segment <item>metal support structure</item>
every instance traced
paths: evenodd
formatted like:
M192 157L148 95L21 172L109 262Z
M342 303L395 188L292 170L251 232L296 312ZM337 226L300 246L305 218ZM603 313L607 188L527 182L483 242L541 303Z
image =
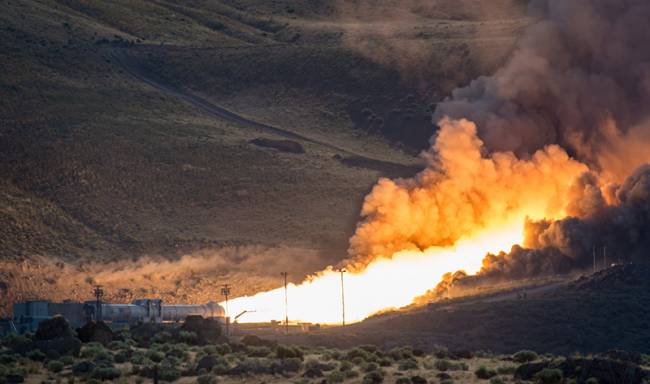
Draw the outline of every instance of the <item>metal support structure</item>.
M285 304L285 335L289 335L288 311L288 293L287 282L288 272L281 272L282 277L283 275L284 281L284 290L285 296L284 294Z
M348 271L344 269L339 269L336 271L340 273L341 281L341 295L342 315L342 326L346 326L345 315L345 305L344 284L344 273Z
M102 301L101 301L104 296L104 291L102 286L100 285L95 285L94 288L93 292L96 299L96 307L95 320L98 321L102 321L102 304L101 306Z
M229 284L224 284L221 289L221 293L225 298L225 310L226 336L230 335L229 334L229 318L228 297L229 297L231 290Z

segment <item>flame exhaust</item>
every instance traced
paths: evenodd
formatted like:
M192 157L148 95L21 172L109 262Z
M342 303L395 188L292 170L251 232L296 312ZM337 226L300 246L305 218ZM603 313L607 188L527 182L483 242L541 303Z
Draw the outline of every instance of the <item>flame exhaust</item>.
M423 155L428 168L411 179L380 180L363 204L362 220L350 241L349 258L340 264L351 272L346 277L346 315L355 322L383 309L405 305L437 284L445 273L457 271L500 278L514 278L579 269L591 263L592 247L606 245L608 249L647 260L650 249L650 166L642 166L650 161L650 50L646 41L650 4L645 0L532 0L529 8L539 20L524 33L510 60L492 76L478 78L466 87L455 90L449 99L439 103L433 118L439 128L429 151ZM340 319L340 289L338 276L331 267L289 288L289 316L290 320L337 324ZM276 290L231 301L232 311L258 310L243 321L265 321L283 318L282 290Z

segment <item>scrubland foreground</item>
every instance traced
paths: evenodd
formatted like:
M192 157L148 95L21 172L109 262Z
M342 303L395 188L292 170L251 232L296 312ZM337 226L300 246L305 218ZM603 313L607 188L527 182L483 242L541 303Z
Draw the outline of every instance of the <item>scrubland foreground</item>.
M345 350L320 347L300 347L280 344L251 335L228 339L222 335L219 323L191 317L179 328L144 323L115 333L102 322L91 322L74 332L63 318L56 317L41 323L35 334L11 335L3 339L0 351L0 381L8 383L32 382L49 383L67 382L98 383L104 381L124 383L167 382L208 384L213 383L395 383L404 384L445 383L540 383L544 384L581 383L595 384L644 383L650 379L650 356L614 350L598 355L574 355L569 356L541 355L527 349L513 354L499 355L487 352L451 351L446 349L420 350L406 346L383 350L371 345L363 345Z

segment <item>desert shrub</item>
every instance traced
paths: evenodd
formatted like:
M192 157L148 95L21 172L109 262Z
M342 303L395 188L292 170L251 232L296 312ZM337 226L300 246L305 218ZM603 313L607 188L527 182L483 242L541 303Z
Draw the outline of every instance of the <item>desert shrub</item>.
M72 365L72 371L74 375L84 375L91 372L96 366L95 364L87 360L82 360Z
M32 350L26 353L25 356L31 360L37 361L41 361L45 360L46 357L44 353L37 349L33 350Z
M123 363L128 362L132 355L132 353L130 350L119 350L114 356L114 361L117 363Z
M161 331L163 332L157 332L150 340L154 343L165 344L173 341L173 337L172 334L166 331Z
M214 345L217 354L226 355L232 353L232 349L230 346L230 345L224 343L225 344Z
M213 375L209 374L205 374L197 377L197 384L215 384L217 381L215 377Z
M276 357L280 359L293 358L299 358L301 361L304 357L304 354L302 350L298 348L289 346L278 345L275 351Z
M104 348L102 344L95 342L84 345L79 356L83 358L99 359L111 361L113 360L113 356L109 351Z
M119 369L112 367L97 367L91 372L90 376L91 378L104 381L105 380L114 380L121 376L121 372Z
M490 384L505 384L504 380L499 377L494 377L490 379Z
M376 360L376 356L363 349L359 348L354 348L350 350L345 354L345 359L351 361L360 361L358 360L367 361L372 361Z
M537 359L538 357L537 353L533 351L527 350L523 350L514 354L513 357L514 361L518 362L519 363L524 363L533 361Z
M341 383L345 381L346 377L344 373L339 371L334 371L330 373L329 373L327 377L327 383L332 384L337 383Z
M466 363L462 362L453 362L449 360L445 359L439 359L434 362L433 367L438 370L443 372L448 371L467 371L469 368Z
M511 375L515 373L517 368L516 366L512 365L503 365L505 366L500 366L497 368L497 372L498 374L507 375Z
M442 379L440 382L440 384L454 384L454 383L453 379L449 378L445 378L447 379Z
M591 377L585 381L585 384L599 384L599 383L598 379L594 377Z
M3 345L14 351L22 349L32 342L31 338L27 335L14 334L10 334L2 341L2 345Z
M307 360L305 364L305 369L307 370L314 369L322 371L331 371L337 368L335 363L328 362L323 362L317 359L311 359Z
M384 378L383 374L379 371L373 371L365 374L363 378L363 384L378 384L383 382Z
M414 358L409 358L401 360L398 363L398 369L401 371L409 370L418 369L419 367L417 360Z
M62 371L64 367L64 365L61 361L57 360L52 360L47 363L47 369L52 372L56 373Z
M271 354L271 350L269 347L263 346L255 347L257 346L251 346L253 347L248 347L247 354L248 356L253 357L267 357Z
M74 364L74 359L73 357L68 355L69 356L63 356L59 359L64 365L65 366L70 366Z
M143 365L148 363L152 361L147 358L147 357L145 353L139 351L135 351L132 355L130 359L131 362L136 365Z
M116 351L117 350L130 348L129 344L128 344L124 341L120 340L116 340L111 342L110 342L107 347L108 349Z
M244 358L236 364L235 368L230 369L228 373L236 375L251 375L268 374L272 372L271 365L271 360L264 358Z
M368 372L377 371L379 370L379 365L373 362L371 362L366 364L365 364L363 368L364 372Z
M14 363L17 362L18 358L18 356L13 354L7 353L8 354L4 354L0 355L0 364L9 365Z
M411 384L411 382L410 378L404 377L400 377L396 379L395 384Z
M360 374L358 371L354 370L350 370L346 371L340 371L345 375L346 379L351 379L356 378L360 376Z
M173 346L166 352L165 356L169 357L169 356L177 358L181 360L187 360L189 356L188 352L187 351L188 346L184 344L177 344Z
M152 361L158 363L162 361L165 357L165 355L163 352L155 350L156 349L149 349L145 354L146 358L147 358Z
M563 372L559 369L546 368L539 372L535 376L536 382L542 384L558 384L562 382L563 378Z
M344 361L340 363L339 370L343 372L349 371L353 369L354 368L353 364L348 361Z
M178 338L181 342L189 344L196 344L198 340L198 335L194 332L181 330L178 335Z
M414 357L413 350L409 347L401 347L399 348L394 348L389 351L388 354L391 358L396 361L405 359L412 358Z
M388 367L392 365L393 363L393 361L391 359L384 357L378 360L378 364L382 367Z
M298 358L287 358L289 359L284 359L280 362L276 364L278 365L273 366L273 370L283 374L288 373L295 373L299 371L302 367L302 361ZM275 373L277 372L272 372Z
M489 379L497 375L497 373L494 369L481 365L475 372L476 377L480 379Z
M177 380L181 377L181 372L177 368L170 366L161 366L159 370L158 376L160 380L168 381L171 382Z

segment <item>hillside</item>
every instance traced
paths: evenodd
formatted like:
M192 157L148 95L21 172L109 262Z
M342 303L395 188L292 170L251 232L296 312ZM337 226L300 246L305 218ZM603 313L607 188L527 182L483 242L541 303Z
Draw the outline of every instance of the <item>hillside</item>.
M443 0L432 9L406 9L413 17L398 22L399 28L391 31L381 57L371 55L357 43L372 40L379 28L397 15L347 14L338 1L189 1L159 0L143 1L7 0L0 15L0 138L0 276L6 299L43 296L55 298L86 297L89 282L105 283L110 297L120 300L151 293L169 300L202 300L211 297L204 288L228 281L239 283L235 296L276 285L277 268L290 267L294 281L344 257L348 239L354 229L363 197L380 176L410 176L420 167L416 155L433 131L429 118L431 107L455 87L480 74L492 72L507 56L523 27L529 23L518 1L500 0L485 12L487 0L470 1L462 11ZM173 263L185 254L209 259L211 266L200 271L159 271L142 280L147 260L162 258ZM304 153L290 153L251 144L258 137L276 140L292 139L304 148ZM107 265L119 271L127 268L129 279L101 277ZM409 45L416 48L408 52L391 52L392 47ZM275 268L249 267L252 259ZM23 279L25 274L35 272L46 279ZM213 112L218 109L235 115L230 119ZM117 295L119 288L131 289L131 296ZM402 58L418 58L407 64Z
M323 343L327 345L347 346L369 342L385 347L406 344L429 350L435 347L445 347L451 350L484 350L499 353L512 353L525 349L568 356L575 352L588 353L601 353L614 349L647 354L650 337L648 318L638 315L646 313L650 300L649 290L650 266L629 264L609 268L592 275L587 275L547 290L529 291L525 299L509 295L490 296L480 299L444 301L430 304L427 308L404 313L381 315L348 327L345 331L331 330L325 333L326 337L311 336L310 342Z

